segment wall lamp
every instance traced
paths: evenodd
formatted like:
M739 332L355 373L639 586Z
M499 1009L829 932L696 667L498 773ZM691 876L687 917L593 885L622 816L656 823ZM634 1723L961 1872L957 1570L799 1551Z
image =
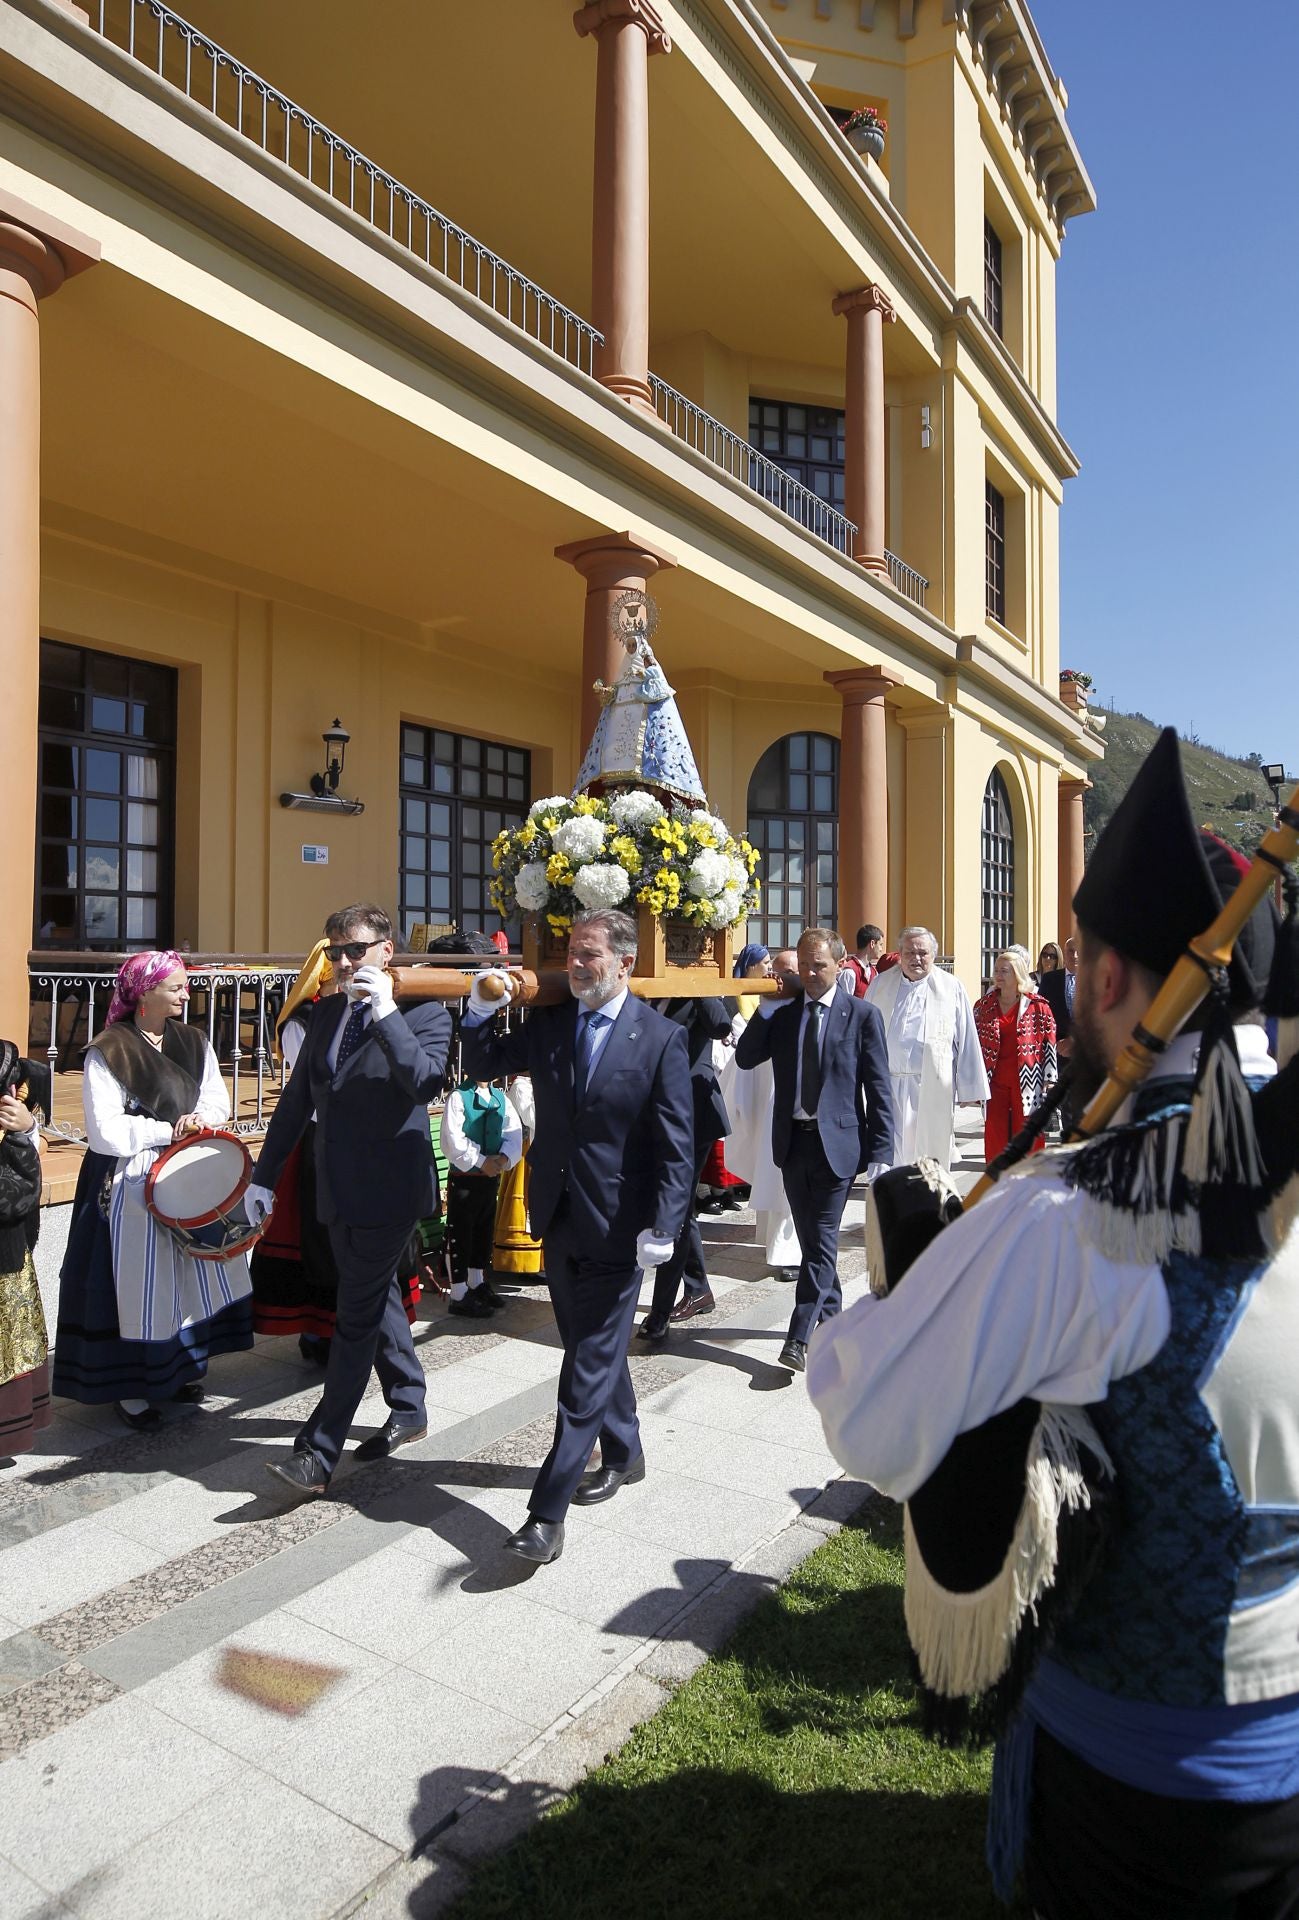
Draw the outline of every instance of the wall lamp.
M337 717L332 726L321 734L325 749L325 769L310 776L308 792L285 791L280 794L280 805L285 808L345 814L361 814L364 810L364 803L358 799L347 799L337 793L351 736Z

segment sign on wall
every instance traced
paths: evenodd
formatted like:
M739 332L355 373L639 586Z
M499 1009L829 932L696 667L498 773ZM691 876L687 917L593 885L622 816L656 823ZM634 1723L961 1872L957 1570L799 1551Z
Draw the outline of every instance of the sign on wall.
M303 864L316 865L329 865L329 847L325 845L302 844L301 849L301 859Z

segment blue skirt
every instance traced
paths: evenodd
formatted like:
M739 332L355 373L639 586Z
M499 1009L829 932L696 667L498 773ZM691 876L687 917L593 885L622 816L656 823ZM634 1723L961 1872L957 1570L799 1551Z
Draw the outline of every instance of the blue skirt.
M114 1157L86 1152L76 1190L66 1253L62 1269L51 1384L53 1394L84 1404L102 1404L124 1399L141 1399L156 1403L170 1399L181 1386L202 1378L212 1355L253 1347L253 1302L248 1296L209 1319L185 1328L173 1339L155 1342L124 1340L120 1334L109 1225L99 1206L100 1185L116 1166Z

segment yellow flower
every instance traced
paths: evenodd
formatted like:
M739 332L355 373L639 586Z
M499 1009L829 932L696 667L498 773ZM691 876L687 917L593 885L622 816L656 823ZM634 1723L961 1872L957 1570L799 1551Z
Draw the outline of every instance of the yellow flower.
M535 825L530 819L519 833L520 844L524 846L531 846L537 835L537 830ZM503 834L499 836L501 840L507 839L507 835Z
M629 875L635 875L640 872L642 865L641 857L632 838L626 835L618 835L611 840L609 848L619 863Z
M555 853L550 856L546 869L548 882L553 885L571 885L572 870L567 859L563 854Z
M573 800L572 805L576 813L583 815L593 815L599 813L601 809L601 802L587 796L579 796Z
M567 932L572 926L572 917L548 913L546 916L548 924L552 931L559 933Z
M541 823L546 832L552 834L555 832L559 824L558 818L551 814L544 816Z

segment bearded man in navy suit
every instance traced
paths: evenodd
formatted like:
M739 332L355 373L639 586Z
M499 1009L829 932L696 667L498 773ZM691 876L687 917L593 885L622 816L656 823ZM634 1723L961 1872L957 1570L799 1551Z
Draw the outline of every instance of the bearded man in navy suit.
M643 1271L670 1260L694 1192L693 1101L684 1030L627 991L637 948L637 925L628 915L609 908L579 914L572 925L566 964L572 999L561 1006L535 1007L507 1032L495 1016L516 984L503 972L491 976L504 987L504 1000L491 1000L479 976L463 1026L464 1071L477 1080L524 1073L531 1077L536 1107L529 1199L532 1230L543 1242L546 1277L563 1346L554 1442L532 1488L527 1522L505 1542L509 1550L534 1563L552 1562L562 1551L567 1507L604 1501L646 1471L627 1354ZM597 1439L602 1466L582 1480Z
M380 907L360 903L333 913L325 923L326 951L341 991L316 1008L299 1057L272 1117L245 1201L250 1220L270 1212L277 1181L314 1111L317 1119L315 1146L318 1204L339 1272L338 1307L322 1398L297 1437L290 1460L268 1464L268 1470L301 1498L324 1494L374 1366L391 1413L384 1427L357 1450L362 1459L380 1458L426 1434L425 1385L397 1280L397 1262L418 1220L435 1212L437 1188L426 1105L441 1091L451 1037L451 1015L435 1001L397 1009L388 965L393 955L391 922Z
M772 1152L783 1179L802 1251L794 1307L779 1361L793 1371L804 1371L807 1342L815 1325L839 1312L843 1300L836 1263L842 1214L855 1177L864 1171L871 1177L892 1163L893 1106L885 1030L879 1012L865 1000L837 991L837 977L846 949L834 930L810 927L803 932L797 947L799 992L781 975L781 996L765 997L736 1045L736 1063L741 1070L772 1061L774 1081Z

